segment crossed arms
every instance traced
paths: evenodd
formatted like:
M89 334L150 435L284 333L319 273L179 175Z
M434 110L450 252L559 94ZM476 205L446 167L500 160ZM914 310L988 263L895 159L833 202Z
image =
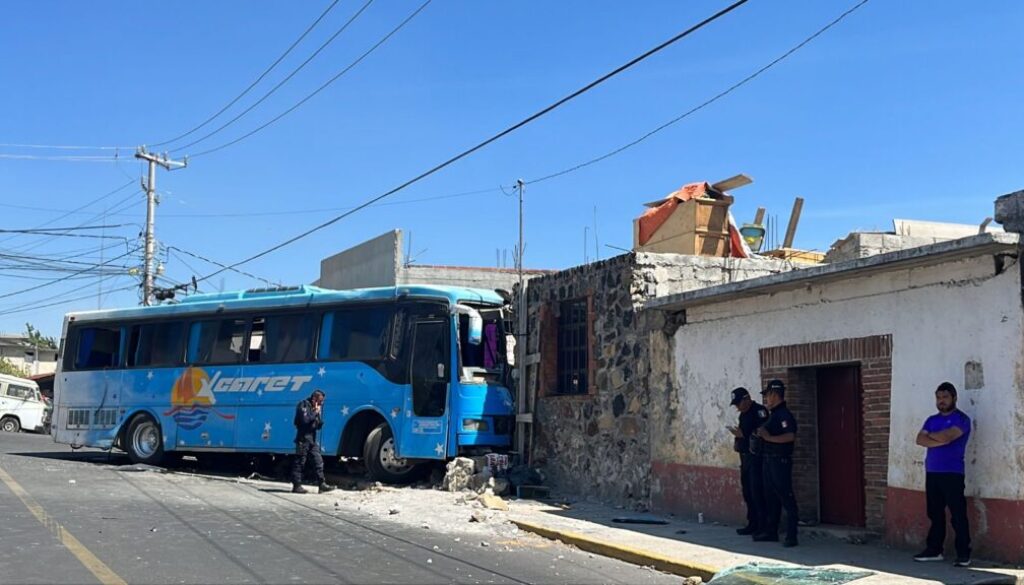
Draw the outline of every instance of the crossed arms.
M916 440L916 444L923 447L939 447L945 445L954 441L963 435L963 430L957 427L951 427L938 432L929 432L923 429L918 434Z

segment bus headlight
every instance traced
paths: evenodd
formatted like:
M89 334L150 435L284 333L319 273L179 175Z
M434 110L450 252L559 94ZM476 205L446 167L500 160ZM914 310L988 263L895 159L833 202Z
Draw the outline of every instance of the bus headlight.
M462 431L482 432L486 432L490 429L487 420L483 419L463 419L462 426Z

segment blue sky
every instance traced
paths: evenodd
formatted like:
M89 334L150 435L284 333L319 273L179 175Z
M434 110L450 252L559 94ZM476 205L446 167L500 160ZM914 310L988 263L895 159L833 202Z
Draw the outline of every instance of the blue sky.
M577 172L527 187L527 266L560 269L582 263L584 228L597 226L602 258L631 245L631 221L647 202L686 183L748 173L756 183L735 192L734 214L742 223L763 205L784 224L795 196L807 199L795 245L822 251L854 229L890 230L893 217L977 224L992 212L993 198L1020 188L1024 48L1017 39L1024 23L1024 5L1017 2L871 1L832 30L750 84L624 153ZM225 264L240 260L340 213L315 211L356 205L398 184L574 90L726 5L723 1L654 2L568 1L479 2L434 0L417 18L353 70L284 119L234 146L192 160L187 170L159 174L158 240ZM134 145L164 141L193 127L230 101L290 45L329 3L313 2L80 3L43 1L7 5L0 27L0 144ZM274 281L297 283L315 280L321 258L396 227L412 232L420 263L494 266L496 249L512 249L517 236L516 201L500 192L422 202L412 200L485 189L551 173L615 149L700 103L761 67L853 5L853 1L750 1L747 5L520 131L389 199L390 205L374 207L241 268ZM106 225L143 223L143 198L130 187L78 213L56 218L138 177L140 168L127 149L120 164L0 158L0 229L104 224L103 210L121 201L130 207L105 219ZM350 63L420 4L403 0L376 0L354 24L276 94L216 137L174 155L193 154L235 138L285 110ZM0 299L0 331L19 331L27 320L49 334L58 334L63 312L97 307L97 278L66 281ZM88 252L107 242L104 261L124 253L140 227L129 225L104 231L128 240L0 236L0 253L41 256ZM302 61L364 3L342 0L292 54L228 114L240 112ZM185 255L168 257L166 277L180 281L215 267ZM227 272L204 284L204 290L258 287L249 277ZM0 155L109 155L112 151L46 150L4 146ZM0 295L45 283L0 273ZM138 293L129 290L99 298L104 307L135 304ZM102 284L107 290L130 286L134 280L121 269ZM91 294L89 299L17 313L11 311ZM78 259L97 263L98 252ZM111 265L139 264L125 257Z

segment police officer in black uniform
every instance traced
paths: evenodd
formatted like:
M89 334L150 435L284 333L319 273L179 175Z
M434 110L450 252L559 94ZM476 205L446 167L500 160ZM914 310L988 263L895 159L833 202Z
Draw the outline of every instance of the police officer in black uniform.
M308 493L302 485L302 477L308 456L312 460L315 467L318 483L319 493L324 493L334 490L335 486L327 484L325 480L323 461L316 436L318 430L323 427L322 412L322 407L326 394L321 390L317 389L307 398L302 400L297 404L294 419L294 424L297 430L295 439L296 449L292 470L292 493Z
M786 511L786 536L784 542L785 547L797 546L797 530L798 510L792 486L792 456L797 427L796 421L785 402L785 384L780 380L774 379L769 382L762 394L764 403L770 411L768 420L755 431L763 453L763 472L766 507L765 523L762 531L752 537L756 541L778 541L779 523L782 509Z
M739 413L739 424L735 427L729 427L729 431L734 435L734 450L740 454L741 462L741 479L742 493L747 509L747 526L737 529L739 535L752 535L758 533L762 525L765 511L763 480L762 459L759 448L760 440L756 437L751 438L755 430L768 420L768 412L766 408L752 400L748 390L742 386L731 391L731 405L735 407Z

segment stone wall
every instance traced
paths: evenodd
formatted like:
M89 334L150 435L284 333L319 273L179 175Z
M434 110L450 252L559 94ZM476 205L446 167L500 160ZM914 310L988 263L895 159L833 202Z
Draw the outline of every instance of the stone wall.
M651 441L662 442L678 410L672 342L676 318L661 311L642 312L642 304L651 298L788 270L792 265L782 261L700 257L670 254L628 254L531 280L528 288L527 393L535 397L532 462L543 466L552 484L562 490L636 508L648 507L651 487ZM585 395L560 394L557 379L558 312L561 301L586 299L588 311L589 390Z

